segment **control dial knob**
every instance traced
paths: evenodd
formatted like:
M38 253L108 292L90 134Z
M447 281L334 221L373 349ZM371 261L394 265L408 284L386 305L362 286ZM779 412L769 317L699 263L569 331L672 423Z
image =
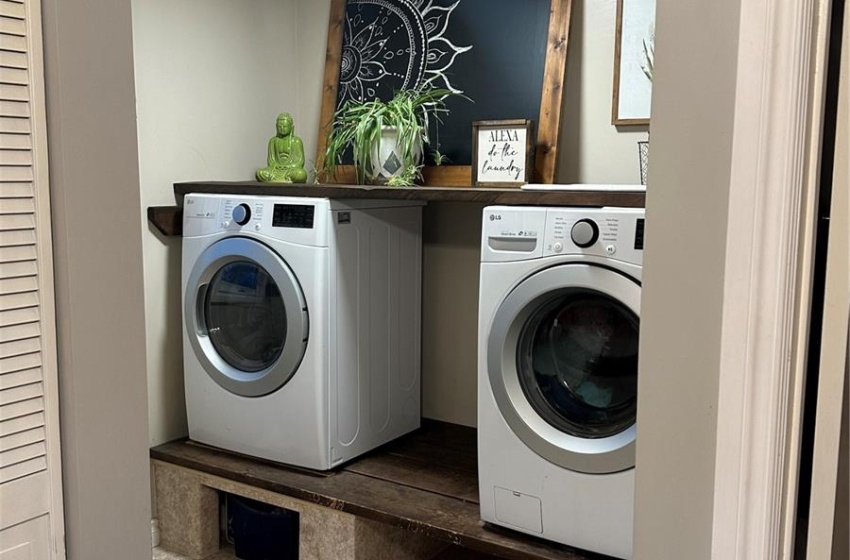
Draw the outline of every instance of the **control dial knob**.
M596 223L590 219L583 219L576 222L571 229L571 238L575 245L581 248L586 248L592 246L597 240L599 236L599 229Z
M251 210L248 204L242 203L233 208L232 214L232 218L234 222L240 225L245 225L250 221L251 217Z

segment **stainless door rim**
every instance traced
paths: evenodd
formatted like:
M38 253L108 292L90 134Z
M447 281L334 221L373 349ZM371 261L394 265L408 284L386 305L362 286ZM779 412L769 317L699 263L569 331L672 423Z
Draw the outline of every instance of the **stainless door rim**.
M241 396L256 397L271 393L287 383L296 371L304 356L308 335L309 325L306 301L297 278L283 259L267 246L257 241L242 237L229 237L214 243L199 256L190 274L185 287L184 323L195 356L209 376L224 389ZM234 262L252 262L263 268L277 285L285 307L287 327L282 353L271 367L255 372L245 372L231 366L216 351L206 333L202 307L207 288L213 276L224 266Z
M640 285L633 279L606 267L581 263L566 263L539 271L523 281L506 296L495 313L487 341L487 368L491 389L498 408L509 427L528 447L542 457L557 465L575 471L594 474L613 473L633 468L635 463L636 428L634 424L622 432L606 438L582 438L564 433L545 421L534 409L527 399L520 384L517 366L517 352L520 334L526 322L537 308L546 301L575 289L597 292L623 304L640 317Z

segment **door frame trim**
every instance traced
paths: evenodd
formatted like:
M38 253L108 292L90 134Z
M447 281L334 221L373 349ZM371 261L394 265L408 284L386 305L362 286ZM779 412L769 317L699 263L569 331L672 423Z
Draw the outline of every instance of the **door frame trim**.
M756 0L741 3L736 95L728 215L717 422L712 540L713 559L790 558L792 554L798 466L810 294L825 68L824 18L831 0L788 2L781 0Z
M842 495L839 483L842 447L842 430L846 430L845 404L847 367L850 360L848 333L848 311L850 307L850 269L847 259L850 243L848 239L848 222L850 163L838 154L846 154L850 145L850 33L850 10L845 6L844 11L841 61L839 75L836 136L829 226L821 345L819 358L817 401L815 408L815 425L812 462L813 483L811 489L806 554L807 560L827 560L840 557L846 544L846 528L835 524L847 521L839 515L838 503L847 499L846 493ZM844 536L844 541L837 541L836 536Z
M41 1L32 0L24 3L30 68L30 97L34 199L36 208L40 323L42 342L42 378L45 406L45 423L49 485L49 523L51 536L50 557L57 560L66 558L66 549L62 453L59 406L60 399L59 390L58 345L53 253L50 173L49 168L46 92Z

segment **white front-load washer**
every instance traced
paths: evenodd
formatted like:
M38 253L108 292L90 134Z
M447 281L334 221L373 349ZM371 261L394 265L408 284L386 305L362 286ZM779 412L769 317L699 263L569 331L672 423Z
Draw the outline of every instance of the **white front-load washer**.
M421 203L405 201L356 200L340 201L316 198L190 194L184 200L183 255L184 372L189 435L192 440L257 457L324 471L420 426Z
M479 305L478 404L479 485L482 520L578 548L622 558L631 558L636 427L638 344L644 221L643 209L487 207L484 211Z

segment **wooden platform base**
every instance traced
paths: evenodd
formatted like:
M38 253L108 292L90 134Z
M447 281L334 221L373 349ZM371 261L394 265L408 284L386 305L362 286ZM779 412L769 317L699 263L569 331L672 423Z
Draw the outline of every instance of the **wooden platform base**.
M217 491L225 491L302 512L302 526L321 528L327 543L301 544L321 551L326 545L335 549L337 555L302 555L303 560L315 558L431 559L449 544L509 560L580 560L599 557L510 531L485 528L479 518L475 429L429 421L419 431L352 462L328 476L315 475L183 441L167 443L151 450L156 480L157 507L164 547L197 558L216 550L218 522L208 522L217 506ZM365 556L357 556L377 543L395 556L376 556L376 549ZM459 558L457 551L448 550L446 558ZM302 529L302 540L312 533L309 529ZM346 536L341 542L330 534ZM339 555L344 548L349 556Z

